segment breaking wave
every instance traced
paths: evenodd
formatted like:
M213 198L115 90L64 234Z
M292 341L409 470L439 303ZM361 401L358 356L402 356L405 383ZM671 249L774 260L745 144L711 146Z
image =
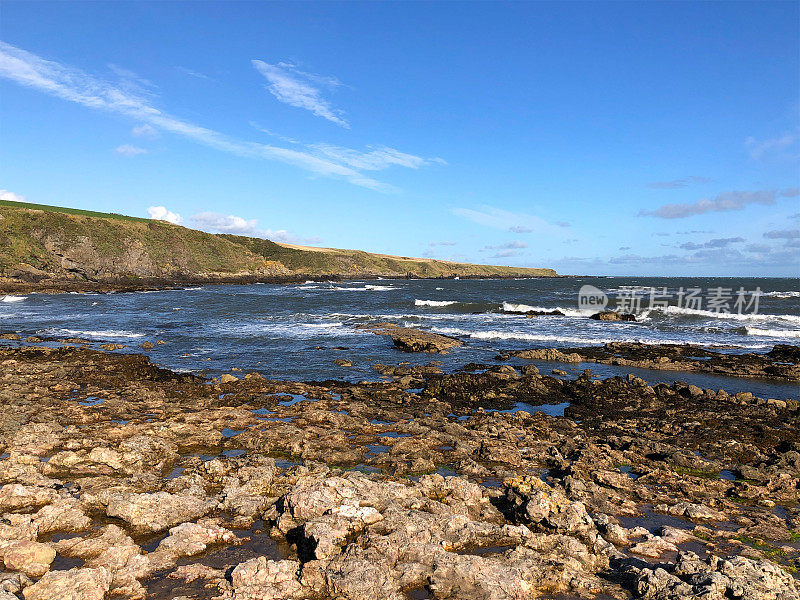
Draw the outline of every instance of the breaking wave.
M745 328L747 335L780 338L800 338L800 330L787 330L763 329L747 326Z
M458 304L458 301L449 301L425 300L415 299L414 303L415 306L419 306L440 307L449 306L454 304Z

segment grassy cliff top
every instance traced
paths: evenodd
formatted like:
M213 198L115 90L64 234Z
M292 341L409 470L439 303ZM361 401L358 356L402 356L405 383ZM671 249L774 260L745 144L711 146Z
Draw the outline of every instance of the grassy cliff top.
M234 275L267 278L300 276L375 277L511 277L556 276L554 270L471 264L370 253L364 251L309 247L281 244L264 239L233 235L208 233L165 222L117 214L0 200L0 277L5 280L46 278L50 280L84 278L90 282L124 278L208 278Z

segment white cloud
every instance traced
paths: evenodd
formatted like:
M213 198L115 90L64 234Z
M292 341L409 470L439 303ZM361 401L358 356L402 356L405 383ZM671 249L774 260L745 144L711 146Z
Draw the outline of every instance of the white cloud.
M708 183L712 180L708 177L698 176L688 176L683 178L667 181L652 182L648 184L648 187L656 189L675 189L684 188L692 184L701 184Z
M133 157L142 154L146 154L147 150L143 148L138 147L128 144L124 144L117 147L115 151L119 154L126 157Z
M754 160L759 160L770 154L777 153L793 144L796 138L792 133L786 133L785 134L772 138L760 141L752 137L748 137L745 141L745 146Z
M96 78L77 69L52 61L45 60L33 54L0 41L0 76L59 98L91 108L130 117L161 131L179 135L211 148L243 157L278 161L292 165L318 175L343 179L353 184L382 192L393 192L395 188L365 175L353 167L311 152L237 140L218 132L172 116L154 106L148 95L139 91L132 91Z
M749 204L757 204L770 205L774 204L777 194L776 190L760 190L758 191L734 191L721 194L712 199L704 198L692 203L682 203L666 204L653 211L640 210L639 216L653 216L665 219L683 218L710 212L722 212L742 209Z
M15 193L7 190L0 190L0 200L6 201L19 202L25 202L26 200L24 196Z
M560 236L565 235L561 228L553 225L538 216L508 211L489 206L483 206L478 210L463 208L455 208L450 211L454 214L484 226L519 233L537 232Z
M159 136L159 132L155 128L148 124L144 124L133 127L131 132L133 136L138 137L151 138L155 138Z
M528 248L528 243L519 241L513 241L508 243L499 245L488 245L483 248L486 249L494 249L498 250L513 249L521 249Z
M793 230L774 230L765 232L763 235L765 238L776 239L796 239L800 238L800 230L795 229Z
M147 209L148 214L151 219L166 221L175 224L179 224L183 221L179 214L170 211L163 206L152 206Z
M440 158L427 159L417 156L401 152L393 148L383 146L374 148L367 152L361 152L356 150L325 144L313 144L308 147L318 151L322 155L360 170L381 170L393 166L400 166L415 169L434 163L446 164L444 160Z
M212 78L200 72L180 66L176 66L175 69L182 73L190 76L196 78L210 81L214 81Z
M265 238L272 241L297 244L302 243L319 243L323 240L318 237L300 238L283 229L260 229L257 219L246 219L240 216L223 214L210 211L194 214L189 219L190 223L199 229L213 233L237 235L252 237Z
M507 249L508 250L503 250L496 253L490 256L490 258L506 258L520 256L523 254L519 250Z
M257 219L245 219L241 217L233 215L228 215L207 211L191 216L189 219L191 223L200 229L215 233L221 233L262 237L266 234L258 228L258 223ZM282 229L279 233L285 233Z
M296 66L290 63L270 64L260 60L251 60L252 64L269 82L267 88L273 96L283 103L310 111L314 114L349 129L349 123L342 118L342 112L333 108L329 102L324 98L320 86L329 87L335 87L341 85L336 79L307 73L297 70Z

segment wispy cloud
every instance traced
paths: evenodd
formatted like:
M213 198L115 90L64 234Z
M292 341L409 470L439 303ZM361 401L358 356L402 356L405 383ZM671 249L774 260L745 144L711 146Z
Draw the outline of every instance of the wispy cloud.
M760 190L758 191L733 191L720 194L714 198L704 198L692 203L680 203L666 204L653 211L643 210L639 212L639 216L652 216L665 219L685 218L691 216L714 212L719 212L739 210L750 204L774 205L778 192L774 190Z
M774 230L766 232L763 234L765 238L774 239L796 239L800 238L800 230L795 229L793 230Z
M134 157L141 154L146 154L147 150L143 148L134 146L129 144L124 144L116 147L115 152L122 156L129 157Z
M431 247L442 246L454 246L458 243L457 242L451 241L432 241L427 244Z
M183 220L179 214L169 211L165 206L152 206L147 209L147 212L151 219L166 221L175 224L180 224Z
M200 72L181 66L176 66L175 69L180 72L191 77L204 80L211 81L216 81L208 76Z
M715 238L703 243L686 242L679 247L686 250L696 250L706 248L722 248L734 243L741 243L745 241L743 237L730 237L728 238Z
M796 136L790 133L784 133L784 134L771 138L763 140L758 140L753 137L748 137L745 141L745 146L750 154L751 158L755 160L759 160L770 154L778 153L794 144Z
M26 201L24 196L15 193L7 190L2 189L4 190L0 190L0 200L5 201L20 202L24 202Z
M512 257L521 256L522 252L516 249L505 249L507 250L502 250L490 255L490 258L508 258Z
M208 128L172 116L155 107L149 95L125 89L118 85L101 80L82 71L56 62L43 59L33 54L0 41L0 76L20 84L71 102L95 109L126 116L161 131L181 136L211 148L243 157L278 161L295 166L317 175L343 179L353 184L385 193L395 191L394 187L365 175L351 166L320 155L315 151L306 151L238 140Z
M222 233L240 235L263 237L263 231L258 228L258 219L245 219L241 217L233 215L228 215L207 211L191 216L188 221L194 226L200 229L214 233Z
M483 250L496 250L519 249L523 249L529 247L528 243L519 241L513 241L508 243L497 245L490 245L484 246Z
M733 247L703 248L683 255L671 254L651 256L643 256L636 254L626 254L610 258L608 264L637 266L648 265L666 265L699 266L704 268L745 267L756 269L770 269L780 266L796 265L798 261L797 252L790 248L750 244L743 251Z
M692 184L701 184L710 182L712 180L708 177L696 176L688 176L683 178L666 181L652 182L647 184L648 187L656 189L675 189L684 188Z
M489 206L483 206L478 210L463 208L455 208L450 211L455 215L464 218L484 226L517 233L526 233L531 232L546 233L561 236L565 233L558 227L537 216L523 213L517 213Z
M321 155L332 159L339 163L345 164L359 170L382 170L391 166L398 166L415 169L435 163L446 164L444 160L440 158L427 159L402 152L386 146L372 147L367 153L347 148L326 144L313 144L308 147L315 150Z
M342 85L337 79L303 72L297 69L295 64L284 62L272 64L259 60L251 60L252 64L266 79L269 83L267 88L276 99L289 105L307 110L314 114L349 129L349 123L342 117L343 113L333 107L323 96L322 87L331 88Z
M132 135L136 137L151 138L155 138L159 136L158 132L155 128L150 125L146 124L141 124L143 125L134 126L131 131Z
M238 216L206 211L191 216L188 221L193 226L206 232L265 238L276 242L317 244L323 241L318 237L301 238L284 229L277 230L260 228L257 219L248 219Z

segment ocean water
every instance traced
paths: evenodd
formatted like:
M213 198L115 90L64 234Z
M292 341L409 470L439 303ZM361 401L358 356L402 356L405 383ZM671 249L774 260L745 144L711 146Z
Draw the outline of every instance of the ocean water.
M305 283L301 285L206 286L179 290L109 294L32 294L0 297L0 332L59 337L81 337L98 342L118 342L135 352L143 341L165 340L149 353L155 362L173 369L212 375L234 368L259 371L267 377L300 380L344 379L354 381L379 377L372 365L376 362L395 364L403 359L416 365L439 359L447 370L472 362L492 362L499 351L528 348L583 346L615 341L637 341L653 343L693 343L729 352L766 351L778 343L800 344L800 279L570 277L551 279L503 280L391 280ZM390 339L357 329L360 324L388 322L459 337L467 343L444 356L404 354L394 349ZM642 291L637 323L595 322L578 310L578 290L588 284L608 293L611 304L631 295L630 285L656 289L655 299L669 304L648 309L651 294ZM732 313L719 313L708 309L709 289L731 290L727 304ZM743 298L751 302L750 292L760 289L757 315L750 306L737 313L734 293L741 288L747 292ZM703 304L690 307L678 304L677 290L701 288ZM566 316L541 316L528 318L519 311L560 309ZM729 379L711 377L703 380L710 387L734 388ZM644 373L652 382L680 378L675 373ZM795 397L793 386L780 386L776 397ZM602 376L617 372L599 365L585 365ZM352 369L333 365L336 357L352 360Z

